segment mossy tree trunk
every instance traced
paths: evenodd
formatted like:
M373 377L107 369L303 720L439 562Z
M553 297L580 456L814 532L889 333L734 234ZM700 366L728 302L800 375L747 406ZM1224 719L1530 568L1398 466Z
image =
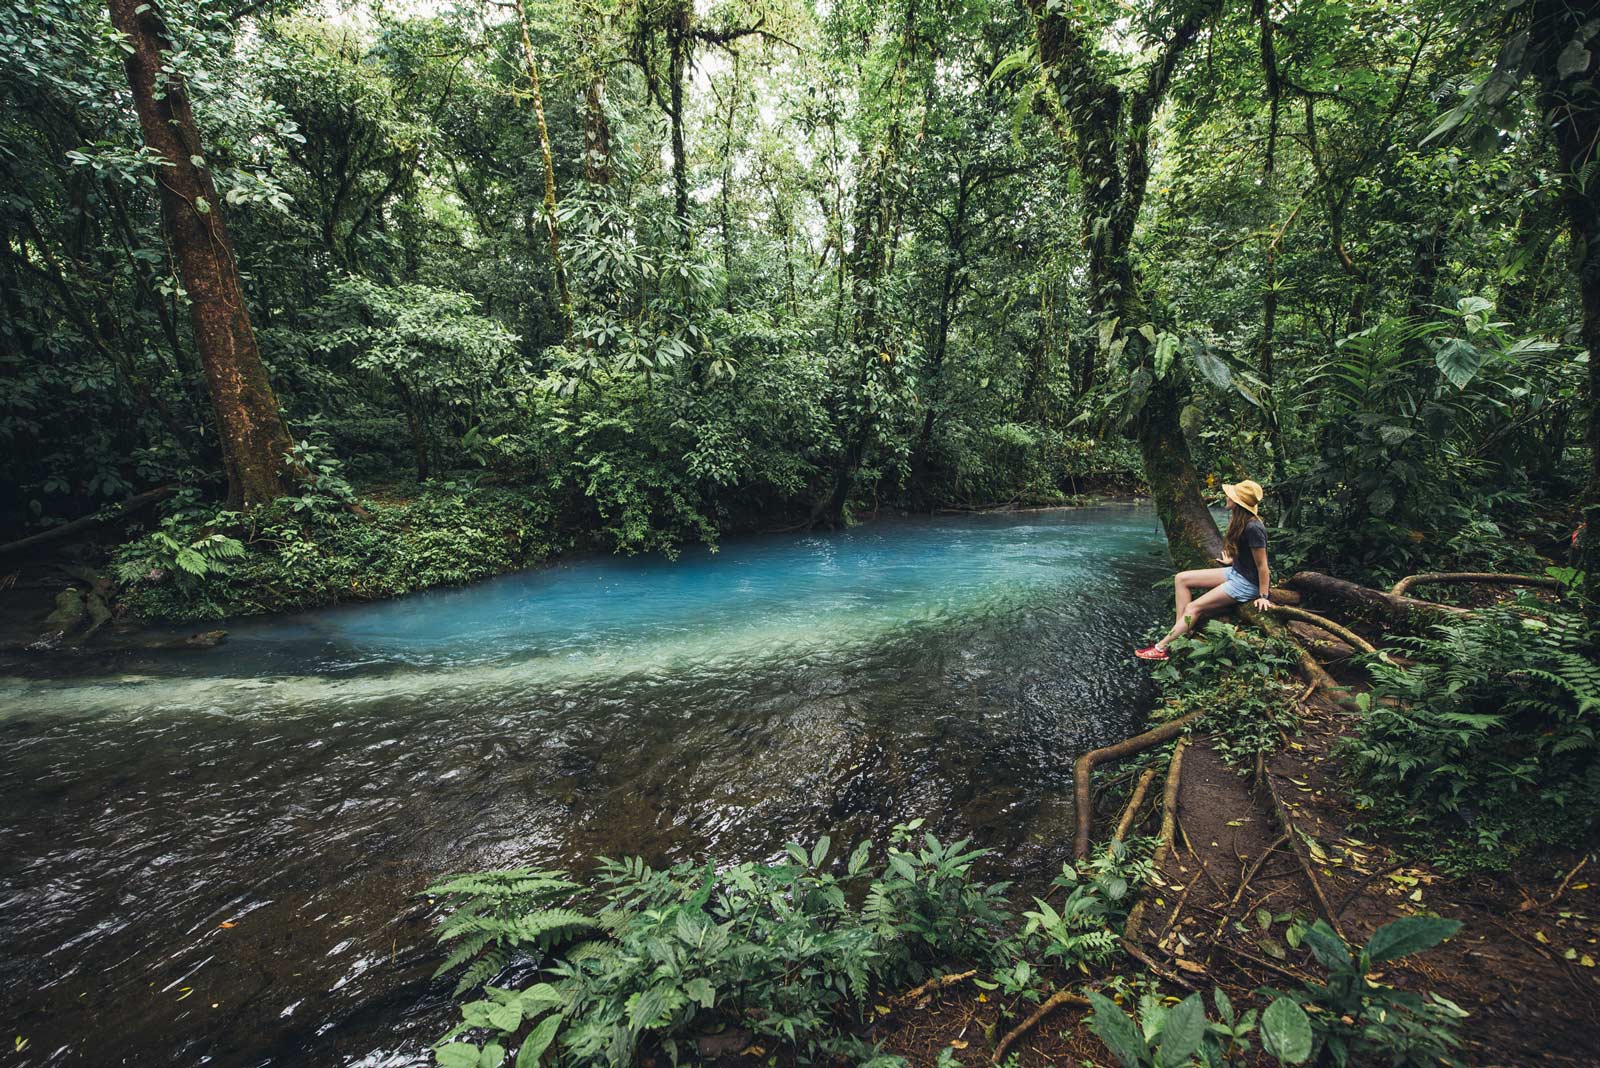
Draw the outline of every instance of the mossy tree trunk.
M1581 37L1593 13L1587 5L1575 5L1562 0L1538 0L1533 9L1529 38L1532 70L1540 85L1540 100L1559 156L1564 177L1563 197L1576 263L1582 312L1581 338L1588 357L1587 378L1589 409L1587 440L1590 450L1590 467L1583 502L1583 518L1587 526L1579 541L1581 565L1587 574L1587 593L1592 603L1600 603L1600 181L1592 174L1600 133L1600 40Z
M1083 240L1088 254L1091 310L1101 325L1099 348L1084 374L1086 387L1116 359L1131 368L1134 430L1155 504L1175 562L1181 567L1210 566L1221 547L1221 538L1202 497L1203 482L1197 472L1179 419L1184 395L1174 373L1157 374L1151 346L1138 328L1148 320L1145 296L1133 262L1133 236L1149 179L1151 125L1178 65L1221 6L1214 0L1195 4L1142 73L1143 84L1127 92L1112 77L1117 61L1099 51L1098 30L1072 17L1065 6L1042 0L1027 0L1034 19L1039 54L1069 121L1063 128L1067 146L1082 177L1084 204Z
M145 143L163 162L155 172L165 231L189 301L193 331L216 419L231 508L249 508L285 495L292 480L288 455L292 445L255 339L220 201L208 170L183 78L165 70L168 43L157 6L147 0L108 0L112 24L126 39L125 65Z

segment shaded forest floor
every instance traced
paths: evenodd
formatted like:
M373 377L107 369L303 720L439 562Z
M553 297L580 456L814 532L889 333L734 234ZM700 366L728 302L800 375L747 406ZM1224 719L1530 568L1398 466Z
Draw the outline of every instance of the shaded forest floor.
M1378 982L1444 995L1472 1014L1460 1024L1460 1062L1480 1066L1544 1065L1591 1066L1600 1062L1600 967L1600 873L1578 853L1500 874L1455 877L1413 857L1383 834L1351 834L1360 818L1343 783L1334 747L1356 717L1319 695L1301 704L1301 729L1250 771L1229 769L1201 726L1183 756L1174 842L1152 886L1139 930L1126 932L1157 968L1163 992L1177 997L1221 986L1238 1005L1264 1006L1258 987L1288 989L1322 976L1306 949L1291 949L1284 936L1290 917L1329 918L1349 944L1360 945L1381 925L1407 915L1427 914L1462 920L1461 934L1434 950L1386 965ZM961 1064L989 1063L993 1043L1031 1009L962 983L887 1016L876 1029L886 1049L919 1065L934 1064L946 1046ZM1117 1063L1084 1024L1084 1011L1066 1005L1012 1046L1022 1066ZM1160 818L1161 791L1152 789L1141 822ZM1127 977L1141 966L1125 956L1109 970ZM1077 975L1062 980L1088 990L1096 984Z

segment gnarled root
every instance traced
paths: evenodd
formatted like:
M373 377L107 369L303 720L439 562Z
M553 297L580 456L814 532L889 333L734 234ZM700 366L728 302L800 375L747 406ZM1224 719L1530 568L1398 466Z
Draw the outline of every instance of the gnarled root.
M1141 774L1112 836L1113 845L1125 839L1135 820L1138 812L1144 801L1148 789L1156 774L1156 768L1148 768Z
M1183 737L1175 746L1168 772L1163 797L1163 814L1158 844L1153 860L1153 870L1159 872L1172 846L1175 832L1179 788L1181 780L1182 756L1188 740ZM1149 893L1141 895L1130 911L1124 930L1124 938L1135 942Z
M1204 713L1201 709L1110 746L1090 751L1079 757L1074 767L1076 816L1077 822L1074 856L1078 861L1088 858L1093 818L1091 783L1092 770L1096 764L1131 756L1167 742L1181 734L1186 727Z
M1370 654L1376 652L1376 648L1359 635L1344 626L1322 616L1300 608L1286 605L1275 605L1268 611L1277 616L1304 621L1322 629L1335 636L1359 651Z
M1562 585L1560 581L1552 577L1503 573L1420 573L1400 579L1388 591L1391 596L1403 596L1412 586L1426 584L1466 583L1516 585L1560 589Z

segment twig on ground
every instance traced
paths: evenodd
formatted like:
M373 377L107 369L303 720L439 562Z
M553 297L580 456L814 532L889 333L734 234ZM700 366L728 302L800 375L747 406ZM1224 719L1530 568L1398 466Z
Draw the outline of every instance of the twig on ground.
M1340 937L1348 941L1337 914L1331 905L1300 839L1299 834L1288 809L1280 797L1270 771L1265 778L1280 824L1288 837L1293 851L1309 882L1326 919Z
M1239 886L1224 911L1222 920L1219 922L1217 930L1221 931L1242 898L1251 881L1279 847L1288 840L1289 836L1286 832L1268 846L1244 872Z
M977 969L948 974L933 978L894 998L893 1004L900 1005L909 1004L925 994L950 987L977 975Z
M1587 853L1564 877L1555 893L1545 902L1541 904L1524 905L1518 911L1530 911L1553 905L1563 895L1572 879L1587 863L1590 858Z
M1161 978L1190 990L1195 990L1195 985L1178 972L1159 964L1140 947L1124 936L1120 941L1122 947L1129 955L1142 964L1149 970Z
M1085 997L1068 991L1058 991L1043 1002L1027 1017L1013 1029L1000 1039L992 1056L992 1063L999 1064L1012 1044L1058 1007L1069 1004L1087 1008L1091 1005Z

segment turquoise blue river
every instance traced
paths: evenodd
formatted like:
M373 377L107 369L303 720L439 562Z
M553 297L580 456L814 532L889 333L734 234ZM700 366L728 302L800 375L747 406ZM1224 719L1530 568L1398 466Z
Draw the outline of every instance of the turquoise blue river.
M1147 504L873 523L840 533L746 538L668 558L586 557L460 589L233 625L216 650L105 655L71 678L0 678L0 1027L29 1041L27 1064L420 1066L449 1019L448 984L433 981L432 918L415 893L442 871L527 864L582 870L591 856L638 854L658 863L711 853L731 859L776 856L787 839L859 840L920 816L941 836L970 836L996 850L991 873L1041 880L1058 868L1070 840L1072 758L1136 729L1152 698L1147 674L1129 652L1165 611L1166 548Z

